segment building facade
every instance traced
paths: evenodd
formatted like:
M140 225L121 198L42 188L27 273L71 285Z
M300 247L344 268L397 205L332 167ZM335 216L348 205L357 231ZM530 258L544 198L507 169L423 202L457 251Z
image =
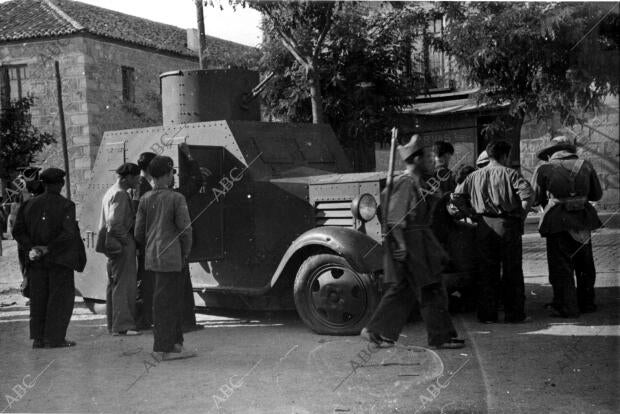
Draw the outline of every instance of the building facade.
M196 31L163 24L70 0L16 0L0 4L0 66L9 73L11 99L33 96L32 118L34 127L53 133L59 142L42 153L37 163L43 167L64 165L60 143L60 132L54 62L59 61L63 106L66 126L73 199L79 203L83 197L85 185L89 179L102 136L105 131L161 125L161 104L159 75L166 71L198 68ZM210 66L225 66L234 59L238 61L255 56L256 49L217 38L207 37L207 61Z

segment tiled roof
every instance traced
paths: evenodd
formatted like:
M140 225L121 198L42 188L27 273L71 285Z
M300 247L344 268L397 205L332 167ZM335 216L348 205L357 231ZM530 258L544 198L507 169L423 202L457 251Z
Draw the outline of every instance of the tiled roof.
M14 0L0 4L0 42L60 36L79 33L86 33L187 56L196 57L196 52L188 49L186 43L187 38L186 30L175 26L164 24L71 0ZM229 54L248 53L256 49L248 46L210 36L206 36L210 55L224 51Z

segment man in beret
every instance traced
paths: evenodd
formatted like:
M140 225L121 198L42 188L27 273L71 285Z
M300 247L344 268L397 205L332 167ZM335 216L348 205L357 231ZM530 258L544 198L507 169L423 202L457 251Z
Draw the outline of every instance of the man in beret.
M594 289L596 274L593 257L590 232L602 226L596 211L589 201L599 201L603 194L597 174L590 162L579 158L576 153L576 147L567 137L561 136L552 139L551 145L539 152L538 158L545 162L537 167L532 178L532 185L535 195L535 204L544 208L539 222L539 233L547 240L547 256L550 282L553 288L553 301L548 306L554 311L554 315L562 317L575 317L582 313L596 311ZM574 272L576 274L576 288Z
M153 323L152 314L154 287L154 273L145 269L144 266L145 262L143 246L138 246L138 250L137 297L137 319L136 321L138 329L142 330L151 329ZM137 212L140 199L148 192L152 190L150 182L152 178L148 172L148 167L151 161L157 154L150 152L145 152L140 154L137 163L140 169L140 175L138 184L133 194L134 211Z
M81 239L75 215L75 204L62 196L60 192L64 184L65 171L55 168L48 168L39 175L45 192L27 201L20 207L12 234L21 248L26 252L25 265L25 274L30 285L30 336L33 341L33 348L53 348L74 346L75 342L66 339L66 333L74 305L74 270L82 271L86 261L80 258L80 252L77 247Z
M488 165L473 172L455 189L455 194L463 194L469 198L473 209L479 219L476 231L476 244L480 261L480 270L478 280L478 296L477 317L481 323L493 323L498 321L498 299L501 295L504 306L504 321L508 323L517 323L529 321L524 309L525 299L522 263L522 237L524 220L533 200L533 192L529 183L515 170L507 166L512 145L505 141L491 141L487 146L486 151L490 160Z
M185 196L169 188L174 176L173 160L166 156L156 156L149 163L149 172L153 179L153 190L144 195L140 201L136 218L135 235L138 244L144 247L145 255L145 269L155 272L155 289L153 305L154 339L153 350L159 360L168 360L192 357L196 354L183 348L183 295L185 283L182 270L188 259L192 244L192 228Z
M136 323L136 298L137 280L136 246L133 234L134 219L135 215L128 190L134 189L137 185L140 173L139 167L132 163L125 163L116 169L117 179L115 184L107 190L102 200L102 207L99 228L99 232L105 235L105 253L108 258L108 283L106 299L107 323L109 332L115 336L122 335L138 335Z
M381 347L392 346L398 339L415 303L412 296L416 296L428 335L428 344L435 348L457 349L464 347L464 340L459 339L448 312L448 301L441 275L443 264L448 257L431 230L432 208L435 201L428 184L424 182L422 177L432 171L432 156L430 151L422 146L418 135L414 135L408 144L397 148L406 166L406 172L395 179L392 196L385 211L389 232L386 238L385 272L386 282L389 286L368 324L360 333L363 338Z
M433 144L434 164L435 162L434 175L439 182L439 196L441 196L453 192L456 186L454 173L452 171L449 167L449 163L455 152L453 145L451 143L444 141L437 141Z

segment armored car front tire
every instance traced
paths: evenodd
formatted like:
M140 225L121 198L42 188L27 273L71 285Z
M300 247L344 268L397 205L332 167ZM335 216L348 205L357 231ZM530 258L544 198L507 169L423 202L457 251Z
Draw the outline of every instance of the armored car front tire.
M377 287L370 275L356 272L343 257L331 254L318 254L309 257L303 262L297 273L294 284L294 299L297 311L301 319L316 333L334 335L357 335L367 323L379 301L379 295Z

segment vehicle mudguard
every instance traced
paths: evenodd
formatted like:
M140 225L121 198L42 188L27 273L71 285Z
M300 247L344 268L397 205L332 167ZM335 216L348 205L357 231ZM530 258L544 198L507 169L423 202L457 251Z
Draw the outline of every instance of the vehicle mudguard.
M380 271L383 267L383 246L369 236L359 231L352 229L340 227L317 227L307 231L294 240L283 256L272 278L271 285L273 287L283 272L288 262L297 252L306 247L314 246L323 247L332 251L336 254L345 258L355 271L361 273L374 273Z

